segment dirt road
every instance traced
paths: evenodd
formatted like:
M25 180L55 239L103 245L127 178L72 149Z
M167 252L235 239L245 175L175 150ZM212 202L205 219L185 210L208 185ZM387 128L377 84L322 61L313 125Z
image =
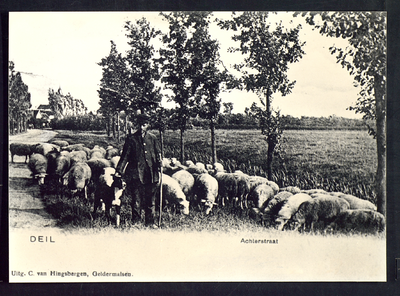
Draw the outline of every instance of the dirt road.
M39 196L39 189L37 184L32 179L30 175L30 171L25 163L25 156L14 156L14 163L11 163L11 157L9 157L9 222L10 228L30 228L53 227L55 226L55 220L45 211L44 206ZM32 143L46 142L55 136L57 133L50 130L30 130L26 133L12 136L9 137L9 143L17 142Z

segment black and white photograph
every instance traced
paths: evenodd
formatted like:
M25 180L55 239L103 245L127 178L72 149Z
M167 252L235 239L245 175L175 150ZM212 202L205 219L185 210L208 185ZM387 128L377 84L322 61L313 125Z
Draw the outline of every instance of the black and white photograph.
M385 11L252 11L18 12L9 12L8 109L8 197L9 283L192 282L387 282L386 127L387 103L387 15Z

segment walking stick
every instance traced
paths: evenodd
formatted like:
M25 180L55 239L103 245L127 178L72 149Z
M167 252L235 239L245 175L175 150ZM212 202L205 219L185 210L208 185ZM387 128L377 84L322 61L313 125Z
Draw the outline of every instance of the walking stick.
M160 199L159 216L158 227L162 226L161 225L162 209L162 169L161 167L160 174Z

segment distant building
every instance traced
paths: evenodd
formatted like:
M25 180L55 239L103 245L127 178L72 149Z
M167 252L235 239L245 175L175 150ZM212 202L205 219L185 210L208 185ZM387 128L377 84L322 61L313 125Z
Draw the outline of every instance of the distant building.
M38 119L48 119L49 121L54 118L54 113L50 107L50 105L40 104L36 109L32 109L33 113L33 118Z

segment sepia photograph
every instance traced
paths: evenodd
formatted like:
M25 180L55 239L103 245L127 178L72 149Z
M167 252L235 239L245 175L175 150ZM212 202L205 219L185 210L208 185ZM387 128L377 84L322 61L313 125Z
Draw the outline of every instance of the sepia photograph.
M8 189L9 283L196 282L387 282L386 134L387 60L387 13L382 11L230 11L9 12L8 106Z

